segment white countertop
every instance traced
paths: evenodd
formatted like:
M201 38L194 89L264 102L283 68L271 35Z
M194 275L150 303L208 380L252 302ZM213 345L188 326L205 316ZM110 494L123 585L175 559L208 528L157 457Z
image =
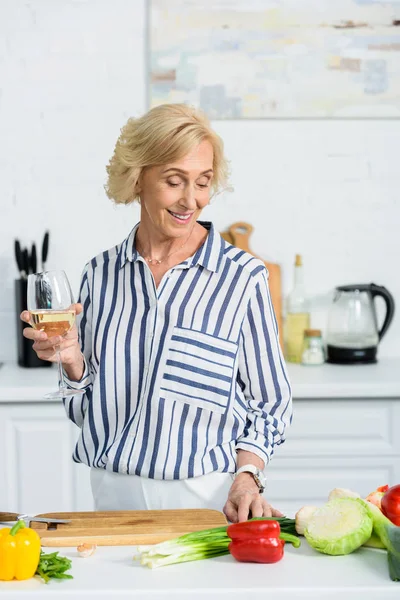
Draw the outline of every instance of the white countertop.
M0 402L10 402L39 401L48 402L43 397L46 393L57 390L58 380L58 375L57 366L53 365L49 368L23 368L14 363L3 363L0 369Z
M325 364L321 366L308 366L288 364L288 368L294 399L317 398L368 398L372 397L383 398L400 398L400 357L388 359L381 359L378 363L371 365L346 366ZM21 402L44 401L43 397L45 393L56 389L58 378L56 367L31 369L19 367L14 363L4 363L0 368L0 402Z
M35 578L25 581L0 582L0 596L2 600L12 600L34 598L38 600L96 598L129 598L149 600L186 598L213 600L237 598L251 600L271 598L281 600L367 600L398 600L400 596L400 582L392 582L388 574L387 557L384 551L363 548L350 555L334 557L320 554L310 548L306 541L302 539L302 546L297 550L287 543L284 557L280 562L269 565L238 563L229 555L217 558L170 566L151 570L132 560L135 547L98 547L94 555L86 559L78 557L75 548L59 548L60 554L73 560L71 572L74 580L53 581L46 585L39 579Z
M363 398L375 397L380 398L400 398L400 357L394 358L383 358L375 364L357 365L340 365L326 364L319 366L306 366L294 364L288 364L288 369L293 391L294 398L354 398L358 397Z

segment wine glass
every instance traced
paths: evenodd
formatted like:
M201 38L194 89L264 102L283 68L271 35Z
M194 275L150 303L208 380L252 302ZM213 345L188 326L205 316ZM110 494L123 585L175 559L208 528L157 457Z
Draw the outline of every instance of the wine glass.
M31 324L34 329L45 332L49 337L60 336L64 337L71 329L75 322L74 297L68 279L64 271L54 270L29 275L27 289L27 307L31 315ZM59 391L45 394L45 398L56 399L83 393L83 390L71 390L66 387L64 378L59 345L57 347L59 378Z

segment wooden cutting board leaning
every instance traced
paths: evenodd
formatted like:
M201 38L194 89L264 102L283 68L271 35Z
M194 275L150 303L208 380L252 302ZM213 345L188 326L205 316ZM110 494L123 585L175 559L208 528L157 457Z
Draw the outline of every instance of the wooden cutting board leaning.
M272 301L279 329L279 337L282 350L283 350L283 330L282 307L282 296L281 269L278 264L259 259L263 261L269 272L269 287ZM221 236L228 242L239 248L256 256L250 249L249 244L249 239L253 229L252 225L245 222L237 222L230 226L227 231L222 232Z
M32 521L30 526L38 532L43 547L71 547L86 543L104 546L155 544L191 532L228 525L223 513L215 510L203 509L176 509L174 510L165 510L82 512L71 512L49 513L37 515L39 517L62 519L69 519L69 523L55 525Z

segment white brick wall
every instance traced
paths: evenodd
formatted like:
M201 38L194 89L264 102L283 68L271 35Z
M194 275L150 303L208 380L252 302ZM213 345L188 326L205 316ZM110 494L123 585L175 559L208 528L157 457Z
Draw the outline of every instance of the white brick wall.
M23 243L40 242L46 227L52 232L49 266L66 269L76 290L82 267L91 256L123 239L138 219L138 208L114 208L104 194L105 169L120 128L129 116L145 111L145 0L12 0L0 2L0 210L0 361L15 358L15 318L13 306L13 282L16 272L13 255L13 238L18 235ZM215 122L215 128L223 136L231 163L234 193L218 197L204 213L220 230L236 220L246 220L256 226L252 241L253 250L282 264L285 294L291 286L293 254L300 251L304 256L308 289L315 296L313 325L325 327L327 296L335 284L373 281L387 286L400 303L400 281L397 264L400 254L400 214L398 190L400 183L400 121L243 121ZM400 318L398 314L381 347L381 355L400 355Z

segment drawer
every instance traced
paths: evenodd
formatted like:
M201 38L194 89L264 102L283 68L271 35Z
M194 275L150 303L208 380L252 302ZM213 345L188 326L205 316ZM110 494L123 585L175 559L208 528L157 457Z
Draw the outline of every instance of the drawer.
M335 455L348 456L376 456L400 454L400 435L396 434L400 429L400 401L379 399L345 399L337 400L295 400L292 426L287 429L286 442L276 449L276 453L282 456L331 456Z
M400 456L382 458L378 457L365 459L355 457L346 459L324 458L273 459L266 471L267 479L266 497L271 504L289 515L294 515L303 505L321 505L327 502L329 493L335 487L346 488L359 493L363 497L381 485L387 484L392 485L400 481Z

